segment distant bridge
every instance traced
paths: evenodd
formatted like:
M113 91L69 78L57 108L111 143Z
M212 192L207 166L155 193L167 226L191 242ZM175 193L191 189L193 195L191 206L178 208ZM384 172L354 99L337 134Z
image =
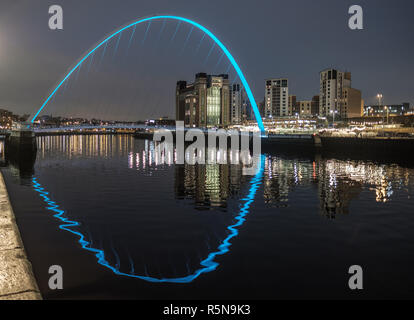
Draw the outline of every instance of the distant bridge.
M34 127L33 129L35 133L43 133L64 132L79 131L104 130L102 129L109 130L133 130L153 128L154 127L149 127L143 124L111 124L109 125L78 125L58 127L52 127L38 128Z

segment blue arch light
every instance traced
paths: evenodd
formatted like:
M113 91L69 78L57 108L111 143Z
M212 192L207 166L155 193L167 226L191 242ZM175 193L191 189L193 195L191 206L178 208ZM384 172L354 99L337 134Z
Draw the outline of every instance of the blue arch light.
M33 122L62 85L79 66L92 54L99 48L111 39L125 30L144 22L161 19L172 19L186 22L198 28L210 37L223 51L235 69L244 87L249 99L251 106L252 106L257 123L261 131L264 132L264 126L255 100L252 92L242 71L234 58L224 45L213 33L203 26L196 22L189 19L177 16L163 15L159 16L154 16L141 19L121 28L110 35L101 42L84 56L67 74L47 98L31 120L31 124Z

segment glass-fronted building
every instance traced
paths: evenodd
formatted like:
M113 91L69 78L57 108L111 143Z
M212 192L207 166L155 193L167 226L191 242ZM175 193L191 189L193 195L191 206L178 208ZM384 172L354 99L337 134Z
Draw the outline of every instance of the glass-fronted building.
M218 75L208 75L205 73L198 73L195 78L195 82L190 84L185 81L178 81L176 88L176 121L184 121L186 127L227 127L230 123L230 91L228 75L224 74Z

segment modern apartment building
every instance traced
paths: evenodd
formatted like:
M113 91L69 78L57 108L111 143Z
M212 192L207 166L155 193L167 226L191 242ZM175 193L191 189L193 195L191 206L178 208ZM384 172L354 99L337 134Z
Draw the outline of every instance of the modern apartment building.
M343 98L339 102L339 112L340 116L344 119L357 117L361 117L363 114L363 102L362 98L361 91L353 88L343 88Z
M289 95L289 115L294 116L304 115L305 116L315 116L319 114L319 95L314 96L311 101L309 100L297 101L297 97L294 95Z
M315 116L319 114L319 109L320 97L319 95L315 95L314 97L313 95L311 106L311 114Z
M328 69L320 72L320 84L319 107L319 115L324 116L332 116L335 112L335 116L339 116L343 119L362 116L363 110L362 96L361 91L351 87L351 73L339 71L335 69Z
M240 124L242 121L242 116L243 94L243 90L240 86L240 84L233 84L230 89L230 123L233 124Z
M299 114L299 111L297 103L297 99L296 95L289 95L288 100L288 115L293 116L291 115L296 116L294 115Z
M312 115L311 110L312 101L310 100L305 100L303 101L298 101L297 104L299 112L298 114L302 116L310 116Z
M254 113L252 109L251 105L246 92L243 87L239 84L233 84L230 88L230 124L236 125L241 124L247 121L255 119ZM258 104L259 108L261 106Z
M176 88L176 120L184 121L186 127L224 127L230 125L230 89L228 75L224 74L218 75L207 75L205 72L196 74L194 83L189 84L185 81L178 81Z
M328 116L334 112L337 113L339 112L339 103L340 99L343 99L343 92L344 88L351 88L351 72L342 72L335 69L328 69L320 72L320 93L319 114L322 116Z
M265 114L266 118L284 117L289 115L289 110L288 103L289 105L288 78L279 78L277 79L269 79L265 81Z

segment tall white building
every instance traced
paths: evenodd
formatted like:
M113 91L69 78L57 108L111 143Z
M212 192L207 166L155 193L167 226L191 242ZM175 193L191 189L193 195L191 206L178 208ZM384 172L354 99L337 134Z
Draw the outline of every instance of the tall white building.
M277 79L270 79L266 80L265 85L265 114L266 118L289 116L289 101L288 82L288 78L279 78Z
M344 102L344 89L351 88L351 72L342 72L335 69L327 69L320 72L320 90L319 113L322 116L328 116L333 113L340 113L341 107Z

